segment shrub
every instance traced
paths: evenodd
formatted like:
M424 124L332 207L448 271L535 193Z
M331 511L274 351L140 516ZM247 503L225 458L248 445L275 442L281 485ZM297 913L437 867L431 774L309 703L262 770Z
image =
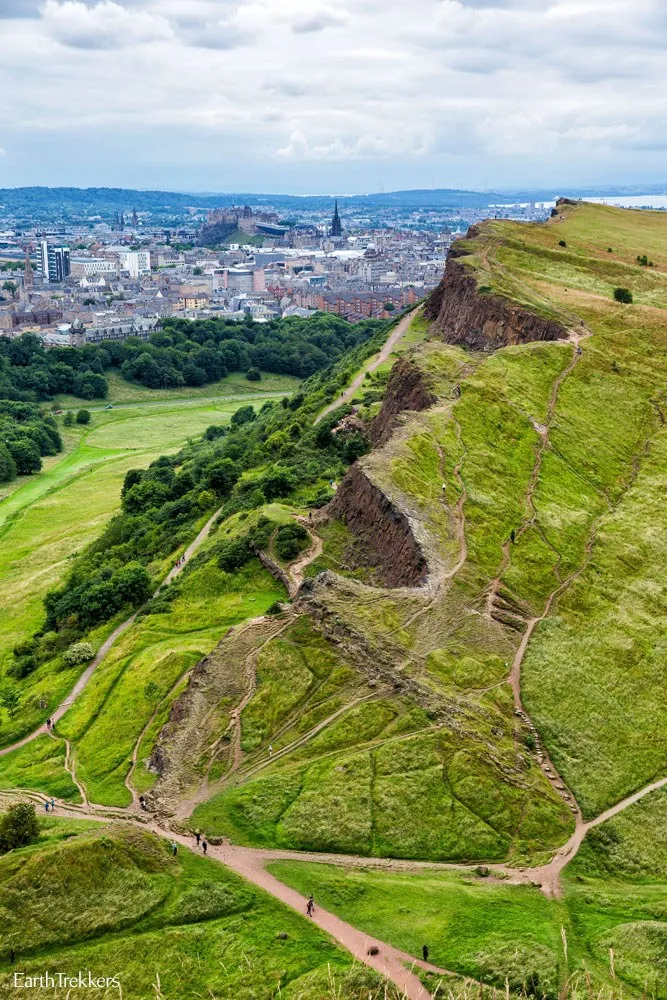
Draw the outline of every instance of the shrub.
M633 300L633 294L628 288L619 287L614 290L614 299L618 302L626 304L632 304Z
M295 522L293 522L280 527L277 533L275 541L275 550L280 559L287 561L296 558L308 545L310 541L310 536L303 526Z
M563 248L567 248L567 244L565 240L560 240L558 245Z
M73 426L74 422L74 414L70 411L66 411L65 415L63 420L64 426L69 427Z
M86 425L90 423L91 417L91 412L85 409L82 409L77 412L76 417L76 423L82 425Z
M68 666L75 666L84 663L89 662L94 659L95 654L95 650L91 643L87 642L81 642L72 645L67 649L63 655L63 659Z
M10 806L6 813L0 819L0 853L5 853L11 850L33 843L39 837L39 827L34 806L27 803L18 803Z
M252 551L246 539L240 538L224 542L221 547L218 558L218 564L219 568L227 572L232 572L242 567L253 555Z
M249 368L246 374L246 377L248 381L258 382L261 381L261 375L260 371L256 368Z
M252 422L255 418L255 412L252 405L248 404L248 405L241 407L233 413L231 420L231 424L233 427L237 427L249 422Z

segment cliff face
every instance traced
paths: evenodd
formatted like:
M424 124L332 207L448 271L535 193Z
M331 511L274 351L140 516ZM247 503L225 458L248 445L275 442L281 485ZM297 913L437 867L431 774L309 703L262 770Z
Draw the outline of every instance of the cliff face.
M399 359L392 369L382 407L371 427L371 439L374 446L381 446L389 439L395 427L398 415L404 411L423 411L435 403L436 397L428 385L424 374L417 365L407 359Z
M412 532L408 519L365 474L364 469L355 463L344 478L329 508L331 516L341 519L362 543L369 564L378 568L385 585L390 587L417 586L424 584L428 573L427 562Z
M550 341L563 338L568 334L560 324L529 312L497 295L479 293L474 274L461 263L460 258L468 252L456 253L455 247L450 255L442 281L428 299L425 309L425 317L432 321L434 329L446 343L461 344L475 350L491 351L502 347L534 341Z

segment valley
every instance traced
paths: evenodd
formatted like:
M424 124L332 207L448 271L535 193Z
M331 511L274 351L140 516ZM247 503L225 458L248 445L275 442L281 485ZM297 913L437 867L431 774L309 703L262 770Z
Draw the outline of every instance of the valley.
M6 803L20 793L41 808L46 796L59 800L38 844L0 859L0 891L21 893L20 870L34 859L36 880L60 854L95 856L97 839L111 838L126 876L127 917L74 926L69 936L48 936L45 918L33 915L25 968L48 952L50 961L99 961L122 925L125 996L230 995L272 997L274 960L284 969L280 995L307 998L372 996L387 975L397 996L483 996L486 988L545 999L667 997L667 720L665 716L667 405L667 216L565 202L545 225L487 221L454 246L442 284L419 310L388 333L387 350L354 352L328 373L315 375L280 405L289 387L268 386L252 417L202 441L195 440L211 425L226 426L240 399L128 400L67 439L66 454L1 502L0 588L3 665L41 623L44 593L63 581L69 556L95 539L120 504L125 474L166 454L200 489L236 464L235 480L216 485L179 527L179 547L150 550L144 561L160 590L152 599L75 633L96 648L124 625L65 712L56 711L76 680L57 651L20 682L21 710L2 713L0 787ZM312 891L318 910L314 921L370 968L367 972L283 904L301 908ZM164 974L156 989L139 966L159 927ZM164 495L146 508L122 506L125 532L140 515L161 523ZM170 862L156 834L178 842L181 870L164 890ZM193 968L194 954L212 956L209 937L225 941L224 982L210 957ZM195 830L210 838L211 859L189 857ZM190 911L174 894L191 878ZM632 290L632 304L614 298L619 285ZM7 938L0 945L0 976L6 973ZM42 729L47 709L57 720L53 733ZM289 923L289 962L279 935ZM413 963L427 942L431 962ZM338 986L321 979L326 962Z

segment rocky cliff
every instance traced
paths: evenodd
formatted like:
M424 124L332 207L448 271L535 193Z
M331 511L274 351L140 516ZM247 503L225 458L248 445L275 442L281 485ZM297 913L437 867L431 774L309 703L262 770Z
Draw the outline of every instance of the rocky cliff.
M491 351L505 346L536 341L550 341L567 337L566 331L560 324L530 312L497 295L480 293L474 272L464 265L460 258L470 252L455 246L450 254L442 281L427 301L424 314L433 324L433 330L447 343L464 345L474 350Z
M425 583L428 572L427 561L413 534L409 519L368 477L360 465L354 464L344 478L329 508L330 515L343 521L362 544L367 564L378 568L384 585L391 587L418 586Z
M399 359L392 369L381 409L371 426L371 439L375 447L381 446L389 439L396 425L398 416L405 411L422 411L434 404L437 397L430 387L425 373L413 362L407 359Z

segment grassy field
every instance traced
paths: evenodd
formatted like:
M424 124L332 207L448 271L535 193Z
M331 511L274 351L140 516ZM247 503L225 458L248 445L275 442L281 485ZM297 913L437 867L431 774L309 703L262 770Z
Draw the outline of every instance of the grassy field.
M241 373L234 373L219 381L200 387L186 387L175 389L150 389L137 383L124 380L117 371L110 369L106 374L109 388L107 397L95 400L83 400L78 397L61 394L54 398L54 407L63 409L96 408L111 405L133 405L138 403L150 405L156 402L180 402L189 400L195 403L227 398L261 397L266 394L289 394L295 391L299 384L299 380L291 376L262 373L261 382L250 382Z
M432 963L502 988L507 980L511 990L547 997L608 994L617 989L628 997L651 996L659 1000L667 996L667 796L663 791L647 798L620 816L590 832L577 858L566 870L566 890L564 900L548 900L534 887L512 885L483 876L476 870L443 873L372 871L298 862L273 862L269 868L281 881L307 894L313 892L318 904L368 932L417 956L427 943Z
M225 400L223 396L209 403L195 399L154 403L94 413L93 420L85 430L65 431L66 451L43 472L28 478L0 503L0 604L4 608L0 634L0 676L11 662L13 647L36 629L41 621L43 596L66 574L68 558L98 535L109 517L118 509L123 478L129 468L146 466L161 454L177 451L190 437L199 436L210 424L225 423L244 400ZM39 699L46 700L49 706L55 705L74 682L68 672L57 675L39 670L20 686L26 703L16 720L0 720L0 740L6 744L18 733L27 731L43 714L38 705Z
M233 996L270 1000L277 996L307 1000L378 1000L385 996L383 984L373 972L353 966L352 959L305 919L249 885L221 865L181 849L172 859L167 842L135 828L120 825L91 829L72 821L48 820L40 842L0 859L0 911L4 914L0 950L0 984L8 991L15 971L35 976L45 971L75 975L79 969L91 970L94 977L119 975L123 998L144 1000L149 994L191 1000L203 996ZM43 986L31 991L36 997L65 998L67 990ZM109 990L92 988L86 994L99 1000L110 995ZM16 962L9 970L9 948L16 949Z

